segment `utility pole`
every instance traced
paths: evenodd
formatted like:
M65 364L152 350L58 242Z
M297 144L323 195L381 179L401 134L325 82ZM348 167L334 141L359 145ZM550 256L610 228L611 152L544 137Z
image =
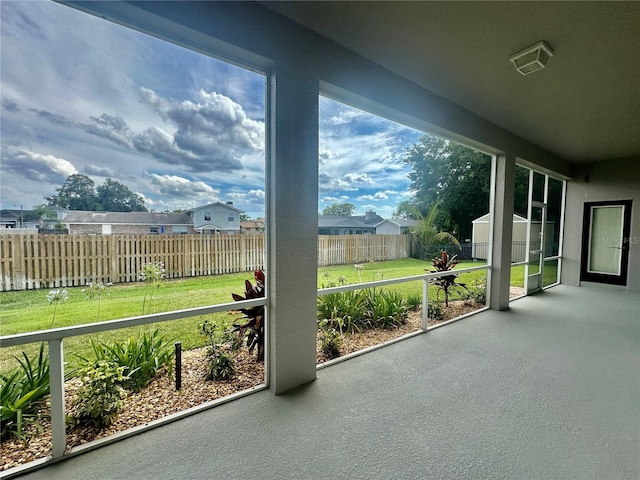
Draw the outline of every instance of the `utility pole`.
M20 228L24 228L24 223L23 210L23 206L22 204L18 205L19 204L14 204L14 206L19 206L20 208Z

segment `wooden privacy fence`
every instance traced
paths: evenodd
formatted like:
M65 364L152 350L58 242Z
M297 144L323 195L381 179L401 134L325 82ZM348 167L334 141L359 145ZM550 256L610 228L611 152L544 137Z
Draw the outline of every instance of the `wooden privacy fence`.
M263 234L249 235L151 235L129 234L101 235L73 235L1 234L0 239L0 291L83 286L91 282L118 283L138 281L142 266L149 262L164 262L167 278L175 278L213 275L250 271L265 268L265 240ZM409 243L406 235L354 235L350 236L320 236L318 240L318 266L365 262L369 260L387 260L408 257Z
M176 278L253 271L264 267L265 244L263 235L150 235L131 234L111 235L9 235L0 235L0 290L17 290L60 287L81 286L92 282L117 283L138 281L142 265L149 262L164 262L167 278Z
M370 261L376 261L389 260L409 257L409 250L410 244L409 235L364 235L328 236L320 235L318 239L318 266L354 264Z

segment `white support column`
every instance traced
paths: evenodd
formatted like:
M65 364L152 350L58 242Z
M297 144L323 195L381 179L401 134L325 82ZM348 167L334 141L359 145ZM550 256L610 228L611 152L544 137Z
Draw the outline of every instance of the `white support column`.
M52 438L52 457L57 458L62 457L66 448L65 404L64 371L63 345L62 340L51 340L48 342L49 352L50 380L50 394Z
M492 265L490 277L490 308L497 310L504 310L509 308L510 273L512 244L515 179L515 156L508 154L497 156L496 161L495 188L493 226L493 239L491 245L491 251Z
M268 370L270 390L277 395L316 379L317 260L318 158L318 80L309 75L303 65L280 65L271 80L270 96L270 159L268 171L268 197L267 201L268 255L267 277L269 305L268 314Z

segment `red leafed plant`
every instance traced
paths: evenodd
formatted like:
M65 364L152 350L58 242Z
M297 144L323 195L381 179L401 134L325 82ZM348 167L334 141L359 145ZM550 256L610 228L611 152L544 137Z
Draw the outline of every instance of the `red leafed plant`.
M255 348L257 351L257 356L256 360L260 362L264 360L264 305L238 309L245 316L237 320L247 320L244 324L236 323L233 324L233 331L238 333L239 338L241 342L247 337L247 346L251 354ZM240 301L265 297L265 275L262 270L254 271L255 286L249 280L245 280L245 292L244 297L238 294L232 293L233 301Z
M466 283L459 283L455 281L458 274L453 274L437 278L431 280L431 283L438 288L438 294L441 289L444 293L445 301L445 305L448 306L449 292L455 287L461 287L467 289ZM450 271L457 265L457 255L450 256L443 250L440 258L435 258L432 260L432 264L437 270L430 270L430 272L435 273Z

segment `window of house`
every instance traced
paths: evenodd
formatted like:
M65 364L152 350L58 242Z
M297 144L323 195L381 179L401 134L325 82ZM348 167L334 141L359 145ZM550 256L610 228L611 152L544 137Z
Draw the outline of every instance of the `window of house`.
M186 234L187 232L187 227L185 226L173 226L172 229L172 233L177 234Z
M159 232L159 227L157 226L151 226L149 232L149 233L154 234L158 234Z
M230 224L231 223L235 222L235 213L231 212L230 211L227 215L227 220Z
M204 215L204 221L211 221L212 217L212 215L210 211L205 211L203 215Z

